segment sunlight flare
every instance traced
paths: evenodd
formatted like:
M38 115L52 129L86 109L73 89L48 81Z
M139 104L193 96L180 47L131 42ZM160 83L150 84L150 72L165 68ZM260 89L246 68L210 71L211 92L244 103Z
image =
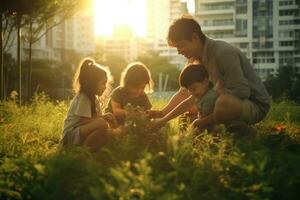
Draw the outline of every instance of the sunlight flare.
M145 0L108 0L110 1L104 0L94 0L95 24L95 31L96 35L108 36L112 36L112 31L114 26L123 25L127 25L131 27L135 35L141 36L145 36L146 28L146 4Z

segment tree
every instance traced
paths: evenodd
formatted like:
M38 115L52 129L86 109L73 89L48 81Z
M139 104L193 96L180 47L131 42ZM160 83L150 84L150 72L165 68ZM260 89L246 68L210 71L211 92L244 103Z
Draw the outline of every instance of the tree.
M169 84L168 90L174 90L178 89L178 79L180 71L175 65L171 64L169 58L160 56L158 52L150 51L146 53L139 55L136 60L141 62L145 64L149 69L151 73L152 77L154 81L158 80L159 73L168 74L169 76ZM129 63L121 57L113 54L109 54L105 51L101 45L97 45L97 52L92 56L95 58L96 62L104 66L108 66L110 70L114 80L114 87L118 86L119 84L121 73Z
M10 2L6 1L2 3L1 2L0 13L0 100L6 99L5 98L5 78L4 59L4 54L6 50L10 48L13 41L13 39L11 39L12 33L14 26L13 21L10 16L11 16L10 10L9 3Z
M296 72L295 68L291 67L280 67L275 75L273 75L269 76L265 82L265 85L269 93L275 100L282 97L286 97L294 101L300 102L300 96L299 92L300 86L300 74Z
M174 90L178 89L178 79L180 72L180 71L176 66L176 65L171 64L169 58L160 56L158 52L150 51L145 54L138 56L138 60L144 63L150 70L152 74L154 81L158 80L159 74L159 73L168 74L169 76L169 85L168 89L170 90Z
M11 0L5 2L4 6L1 5L1 17L3 13L9 13L12 20L10 21L15 21L14 25L16 26L17 32L17 52L18 74L18 81L19 101L21 104L22 90L22 79L21 56L21 27L26 27L27 30L24 35L24 39L26 39L29 44L29 48L28 81L28 90L30 93L31 74L32 62L31 49L32 45L42 37L49 30L60 23L74 15L81 7L82 9L84 4L88 4L92 1L76 0ZM1 82L3 79L1 73ZM2 67L1 70L2 73Z
M88 1L82 0L75 0L77 1L71 0L57 1L41 0L33 0L33 5L32 9L25 17L26 22L27 22L25 27L27 28L23 37L28 44L28 60L27 83L27 89L28 93L27 95L30 99L31 95L31 84L32 62L32 45L41 39L49 30L75 15L80 9L84 8Z
M116 55L110 54L107 55L106 54L104 59L101 59L95 61L102 65L108 67L110 71L112 76L113 76L113 87L115 87L119 85L121 73L129 63L125 61L122 57Z
M17 71L16 67L17 65L15 59L12 58L11 54L5 53L3 57L4 57L5 62L4 75L4 97L6 97L8 93L8 91L14 90L16 87L17 86L15 81L12 81L17 79Z
M300 92L299 94L300 88L300 75L299 71L296 75L295 81L293 83L291 89L291 99L299 103L300 103Z
M4 66L3 61L4 57L3 56L4 52L3 54L3 36L2 19L2 12L0 9L0 99L1 101L4 97Z

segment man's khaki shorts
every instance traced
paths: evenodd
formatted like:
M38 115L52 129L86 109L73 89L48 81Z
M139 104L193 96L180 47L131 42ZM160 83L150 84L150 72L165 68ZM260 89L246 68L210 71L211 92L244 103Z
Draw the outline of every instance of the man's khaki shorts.
M254 102L248 99L244 100L242 100L242 111L241 115L240 120L244 121L248 124L254 124L260 121L265 118L265 117L267 113L261 110L258 105Z

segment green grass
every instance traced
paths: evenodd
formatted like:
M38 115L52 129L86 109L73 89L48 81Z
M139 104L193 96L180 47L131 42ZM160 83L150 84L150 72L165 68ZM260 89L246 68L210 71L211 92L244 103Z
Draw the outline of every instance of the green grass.
M2 102L0 106L0 199L64 199L154 199L249 199L300 199L300 106L288 101L273 103L271 111L265 120L254 127L258 133L255 139L241 138L237 139L221 125L214 134L204 133L196 137L190 127L186 132L179 131L178 120L174 120L167 126L156 133L154 142L148 143L137 137L130 137L110 142L99 154L91 155L84 147L77 147L63 151L59 145L63 122L68 106L67 102L52 102L44 95L37 95L29 105L19 107L14 101ZM153 108L161 108L167 100L155 100ZM131 136L136 136L144 128L138 127ZM274 128L278 123L282 126L281 130Z

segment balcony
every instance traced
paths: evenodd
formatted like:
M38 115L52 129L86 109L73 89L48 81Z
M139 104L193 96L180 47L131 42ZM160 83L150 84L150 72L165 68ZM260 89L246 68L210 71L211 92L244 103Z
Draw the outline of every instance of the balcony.
M236 27L232 24L233 25L216 25L206 26L202 26L202 30L205 31L212 31L225 30L223 31L234 30L235 28Z
M199 10L196 14L196 15L201 16L217 15L222 15L231 14L233 15L235 11L233 7L229 8L227 8L212 10Z
M229 20L228 21L224 20L226 21L216 21L204 22L202 26L202 30L205 31L223 30L225 31L228 30L233 30L235 29L235 25L234 25L233 21Z
M235 1L236 0L204 0L200 1L200 4L205 4L220 3L235 2Z
M298 8L298 6L296 5L283 5L278 7L280 8L278 9L283 10L297 10Z

